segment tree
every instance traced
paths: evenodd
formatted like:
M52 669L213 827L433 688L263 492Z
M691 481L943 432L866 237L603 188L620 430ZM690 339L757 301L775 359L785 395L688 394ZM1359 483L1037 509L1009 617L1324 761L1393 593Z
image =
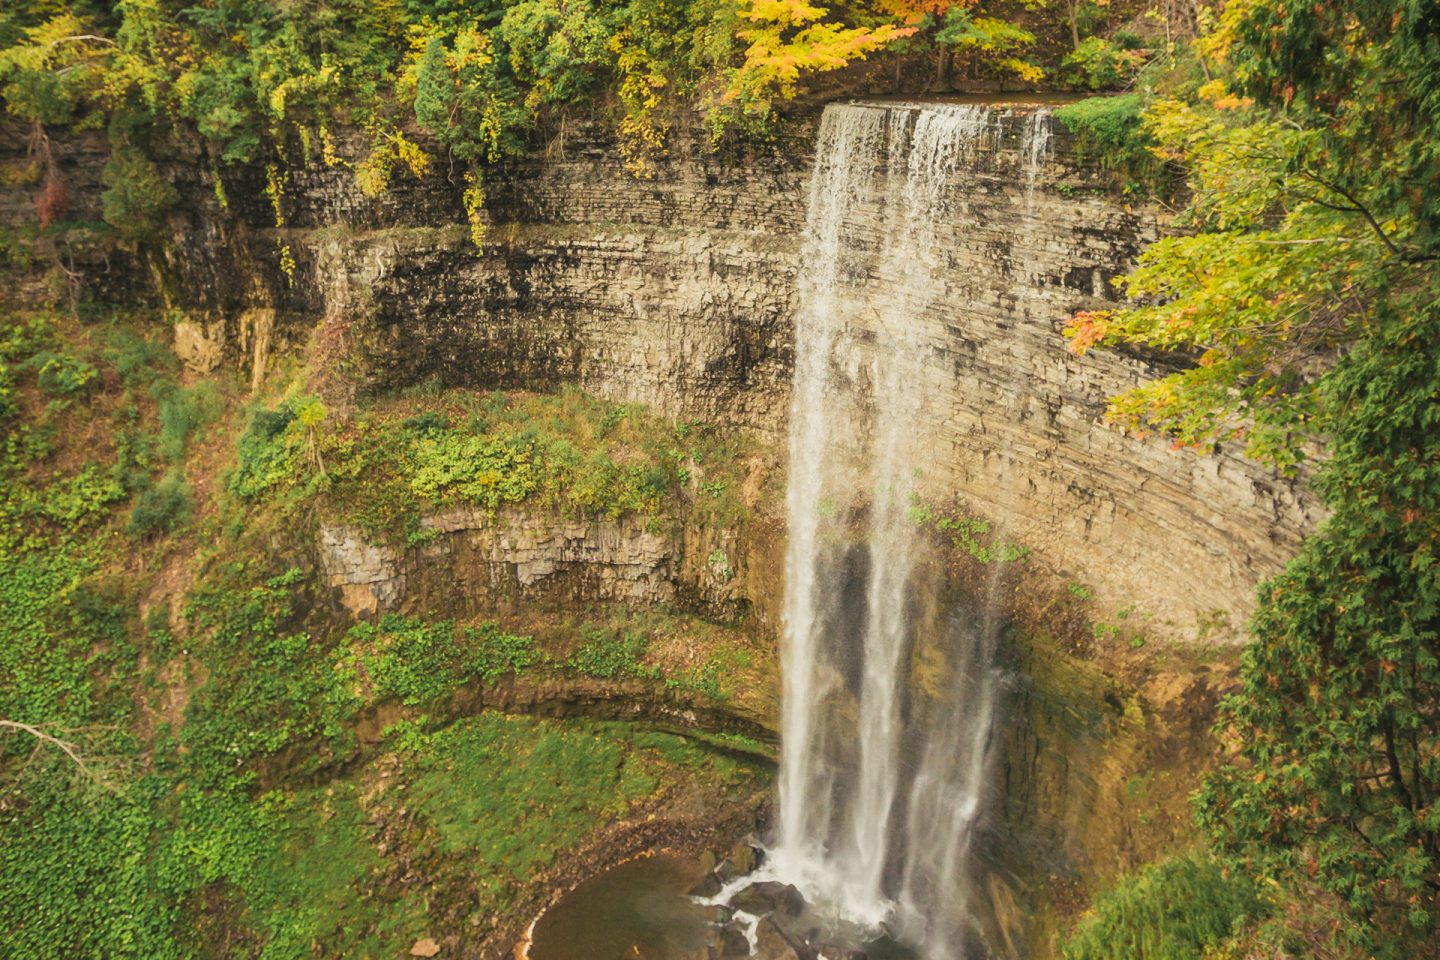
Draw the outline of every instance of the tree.
M1391 297L1429 280L1440 246L1440 202L1433 187L1440 169L1440 18L1375 17L1369 3L1368 29L1349 36L1346 17L1331 9L1287 14L1283 24L1274 23L1279 6L1264 0L1228 6L1220 27L1201 47L1230 74L1200 87L1185 99L1161 99L1150 108L1145 129L1160 143L1155 152L1190 169L1195 194L1187 215L1194 234L1170 237L1148 248L1123 288L1148 305L1133 310L1076 315L1067 332L1077 353L1099 342L1133 342L1183 352L1193 360L1191 367L1114 400L1111 418L1133 430L1159 429L1192 446L1242 439L1251 455L1294 471L1309 442L1324 432L1315 407L1317 384L1342 350L1373 327L1374 311Z
M712 115L712 124L718 129L728 119L738 119L749 125L763 125L772 118L776 102L793 97L801 74L835 70L916 31L914 27L885 24L874 27L850 27L830 17L830 11L801 0L742 0L740 15L743 24L735 33L746 44L743 62L730 71L726 86Z
M1190 232L1155 243L1123 285L1142 305L1121 311L1078 313L1066 330L1077 353L1102 343L1129 342L1164 348L1191 358L1189 367L1113 400L1110 416L1132 431L1160 430L1197 447L1243 439L1250 454L1294 473L1306 462L1332 515L1283 574L1264 585L1241 668L1241 689L1222 704L1219 728L1234 757L1197 796L1197 813L1216 846L1242 868L1294 888L1319 886L1346 910L1335 933L1372 957L1408 958L1434 940L1440 901L1440 566L1440 276L1440 14L1436 5L1418 2L1288 5L1272 0L1245 0L1227 5L1218 29L1199 44L1217 79L1151 105L1145 125L1164 157L1184 164L1191 173Z
M1222 705L1222 735L1243 761L1213 776L1196 800L1200 819L1213 838L1252 873L1313 882L1338 897L1351 911L1343 932L1350 941L1376 957L1410 958L1419 944L1433 941L1440 912L1440 548L1440 350L1440 307L1433 301L1382 307L1374 328L1324 380L1319 405L1330 427L1331 456L1316 483L1334 513L1283 574L1265 584L1242 670L1243 689Z
M976 16L972 10L961 6L955 6L945 12L935 36L936 42L942 52L952 50L967 60L988 63L1025 81L1038 81L1044 72L1036 65L1020 58L1017 54L1035 44L1035 36L1027 30L1006 20L988 16Z

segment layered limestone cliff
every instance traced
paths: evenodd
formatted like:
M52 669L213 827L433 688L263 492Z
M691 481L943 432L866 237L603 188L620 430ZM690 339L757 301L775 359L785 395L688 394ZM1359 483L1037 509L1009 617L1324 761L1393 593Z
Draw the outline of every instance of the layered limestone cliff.
M685 600L703 603L714 612L722 612L736 603L735 532L724 530L703 531L678 524L653 524L640 517L574 519L512 508L493 515L476 508L457 508L424 518L421 523L431 542L406 549L371 542L361 530L346 525L322 524L319 531L319 560L327 582L354 618L369 618L391 612L419 615L473 616L516 611L528 605L609 602L643 606Z
M397 179L378 200L361 196L347 170L314 164L292 171L281 201L287 227L279 231L258 170L227 179L228 212L217 208L210 171L193 164L173 168L190 205L163 268L167 294L189 319L176 333L197 364L225 352L255 366L327 318L345 342L364 356L371 384L400 385L434 378L448 385L545 388L573 382L606 397L647 403L672 416L748 428L784 448L792 354L792 327L810 137L803 123L788 140L749 155L715 155L681 136L653 181L631 179L599 126L580 124L555 133L546 146L490 172L487 246L477 252L463 223L459 184L440 176ZM960 502L1035 550L1035 568L1058 582L1084 583L1108 608L1131 606L1150 617L1153 637L1237 640L1257 581L1280 567L1315 520L1316 507L1303 489L1221 448L1207 454L1172 450L1163 440L1130 438L1101 423L1105 398L1160 371L1151 360L1097 352L1078 359L1067 352L1059 330L1071 310L1112 306L1112 281L1164 227L1155 208L1132 208L1077 158L1059 128L1037 174L1018 157L1024 113L1018 111L974 167L957 172L949 199L955 210L935 239L947 263L921 317L924 352L908 360L931 400L917 429L928 444L928 492ZM870 343L862 330L854 337L852 369L862 393ZM292 279L278 271L275 249L283 242L298 260Z

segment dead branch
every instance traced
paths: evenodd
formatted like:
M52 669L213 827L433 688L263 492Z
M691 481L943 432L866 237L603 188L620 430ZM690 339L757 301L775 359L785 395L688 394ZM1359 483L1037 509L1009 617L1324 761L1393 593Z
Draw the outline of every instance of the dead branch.
M77 745L54 735L37 726L7 719L0 719L0 731L28 734L36 739L37 743L52 746L59 749L71 759L87 777L108 790L115 788L85 759Z

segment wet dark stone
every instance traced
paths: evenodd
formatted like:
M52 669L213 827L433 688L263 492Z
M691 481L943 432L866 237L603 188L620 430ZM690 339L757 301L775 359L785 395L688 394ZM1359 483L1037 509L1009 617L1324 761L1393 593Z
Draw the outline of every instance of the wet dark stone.
M719 877L713 873L708 873L688 891L688 895L694 897L712 897L720 891L723 884Z
M743 930L738 925L728 924L719 929L719 956L725 958L747 958L751 956L749 942Z
M792 916L798 916L804 911L806 904L804 898L794 886L776 881L762 881L749 885L732 898L731 904L735 909L758 915L777 913Z
M718 905L707 906L708 916L709 921L717 926L727 923L733 918L734 910L729 906L717 904Z
M763 862L763 852L749 843L741 842L736 845L730 853L729 858L737 876L751 873Z

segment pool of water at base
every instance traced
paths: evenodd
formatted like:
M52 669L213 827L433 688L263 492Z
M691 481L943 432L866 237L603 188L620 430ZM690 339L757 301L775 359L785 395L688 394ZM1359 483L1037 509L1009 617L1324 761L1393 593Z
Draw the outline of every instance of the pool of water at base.
M698 865L674 856L659 855L627 861L582 883L541 916L533 931L529 960L681 960L692 956L705 945L711 912L685 894L704 873Z

